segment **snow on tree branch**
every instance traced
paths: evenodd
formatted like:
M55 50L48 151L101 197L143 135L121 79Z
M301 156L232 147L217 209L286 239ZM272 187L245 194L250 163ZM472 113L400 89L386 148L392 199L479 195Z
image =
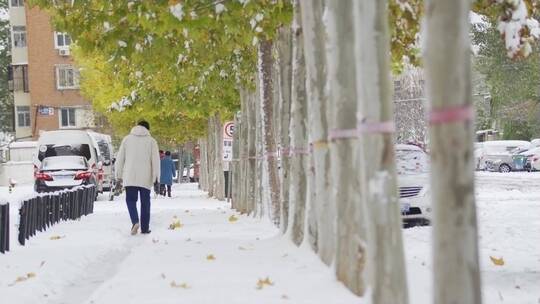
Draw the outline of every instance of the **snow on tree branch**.
M497 0L498 3L502 5L503 12L499 19L498 29L504 39L506 49L509 57L527 57L532 51L532 44L534 40L540 38L540 28L537 20L529 16L529 14L526 3L522 0Z

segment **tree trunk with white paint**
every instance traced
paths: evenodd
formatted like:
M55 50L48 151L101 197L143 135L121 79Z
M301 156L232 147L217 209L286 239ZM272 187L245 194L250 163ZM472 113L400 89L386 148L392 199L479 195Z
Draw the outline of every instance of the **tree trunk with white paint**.
M272 221L279 226L280 214L280 204L279 200L280 196L277 156L277 145L274 130L274 111L273 72L272 74L273 64L272 50L273 42L270 40L263 40L259 43L258 54L258 67L260 86L260 106L262 111L261 120L263 136L263 150L261 155L266 163L265 165L268 181L270 198L269 215Z
M335 202L330 200L330 186L328 176L330 172L330 157L327 140L328 136L327 101L328 97L325 91L327 82L325 48L325 39L323 19L324 0L302 0L302 20L304 36L305 54L307 77L307 90L308 102L310 107L308 120L309 124L309 136L313 149L313 165L314 185L312 189L314 196L311 208L316 218L317 226L316 248L323 262L330 266L335 253L335 228L336 220Z
M199 173L199 185L200 189L204 191L208 191L207 173L206 152L206 139L202 137L199 141L200 157L199 155L200 160Z
M469 37L469 12L471 4L470 0L428 0L426 6L426 38L425 61L428 99L431 107L430 136L431 173L432 198L434 211L433 226L434 302L440 304L458 303L463 304L481 303L481 289L478 258L477 222L474 189L473 139L474 123L472 119L471 72L470 60L471 48Z
M356 121L357 103L354 46L354 25L352 13L354 0L342 0L338 1L329 1L325 19L327 23L327 57L329 92L329 98L328 102L330 115L329 126L331 165L331 197L337 206L337 241L335 265L338 280L342 281L353 292L358 295L363 295L365 290L364 272L367 251L366 244L367 234L362 215L363 209L360 199L358 171L355 152L357 144L356 131Z
M208 193L209 197L214 197L215 177L215 172L214 167L215 163L214 158L214 151L215 145L213 137L214 135L213 121L213 117L209 117L208 120L207 136L206 143L206 155L207 159L206 159L208 179Z
M367 284L370 290L371 303L378 304L392 303L397 304L407 304L408 299L402 236L402 222L398 197L393 132L393 106L390 61L390 42L388 33L387 0L365 0L354 2L355 6L354 10L356 51L358 111L360 138L359 138L357 167L359 171L361 184L361 200L365 206L364 221L368 228Z
M308 154L309 148L307 134L307 106L305 64L304 56L303 39L300 16L300 7L298 1L294 0L294 18L292 28L292 77L291 108L290 141L291 141L290 174L290 195L289 200L290 204L289 225L291 230L290 234L293 242L298 245L302 243L305 233L304 229L305 221L307 196L308 162L309 157Z
M256 158L257 154L256 143L256 100L254 92L247 92L247 106L248 128L248 141L247 182L247 200L246 213L253 213L255 210L256 196L257 198L256 192L258 187L257 176L257 163Z
M215 113L213 120L214 157L214 195L216 199L221 200L225 200L225 182L223 166L223 130L221 121L219 113Z
M239 210L239 205L241 194L241 187L240 180L241 176L240 163L240 139L241 117L241 113L240 111L235 114L234 119L234 125L235 129L233 135L233 141L231 166L232 178L230 178L230 182L232 183L232 187L229 187L232 189L231 200L231 204L234 209Z
M290 161L288 156L284 153L290 146L289 130L290 122L291 100L291 81L292 73L291 65L292 50L291 29L288 27L283 27L279 29L279 36L277 45L279 74L278 75L279 80L280 126L280 145L281 151L280 155L281 163L281 168L280 172L281 176L281 195L280 202L281 218L280 222L281 226L281 230L284 234L288 227L289 203L290 173Z
M184 169L185 169L184 164L184 154L185 148L184 150L184 145L178 145L177 152L178 150L178 158L177 183L183 183L184 181L182 180ZM189 167L187 176L189 177Z
M247 213L248 204L247 201L249 185L248 166L249 162L248 157L248 133L249 129L248 104L248 91L244 88L240 88L241 105L241 109L242 109L239 129L236 126L234 131L239 130L240 143L240 151L239 155L240 161L240 180L239 182L240 192L239 211L242 213Z

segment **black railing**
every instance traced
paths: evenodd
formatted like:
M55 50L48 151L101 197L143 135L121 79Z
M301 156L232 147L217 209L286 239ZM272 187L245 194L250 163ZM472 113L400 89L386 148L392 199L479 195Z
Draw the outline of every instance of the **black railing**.
M49 227L60 221L76 220L85 215L92 214L96 195L94 186L89 187L84 187L38 196L25 201L21 205L19 212L20 216L18 240L21 245L25 246L25 241L39 232L45 231Z
M4 253L9 250L9 224L10 226L9 219L9 204L0 204L0 253Z

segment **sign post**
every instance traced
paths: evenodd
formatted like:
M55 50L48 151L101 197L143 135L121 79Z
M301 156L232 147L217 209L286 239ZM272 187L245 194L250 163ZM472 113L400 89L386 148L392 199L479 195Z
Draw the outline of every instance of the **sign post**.
M233 139L234 127L234 123L235 122L231 121L230 122L226 122L224 125L223 132L223 161L228 162L232 161L232 147Z
M225 193L228 201L231 197L230 188L232 177L231 179L230 163L233 157L233 144L234 122L230 121L224 124L223 129L223 166L225 181Z

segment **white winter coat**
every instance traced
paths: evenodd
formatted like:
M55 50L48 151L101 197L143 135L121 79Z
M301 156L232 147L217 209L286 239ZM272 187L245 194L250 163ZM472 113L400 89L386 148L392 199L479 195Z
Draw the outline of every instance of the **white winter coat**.
M144 126L134 126L129 134L125 137L122 142L118 152L115 165L116 177L123 179L123 186L135 186L152 189L155 181L159 180L160 172L160 160L157 142L151 136L149 131Z

